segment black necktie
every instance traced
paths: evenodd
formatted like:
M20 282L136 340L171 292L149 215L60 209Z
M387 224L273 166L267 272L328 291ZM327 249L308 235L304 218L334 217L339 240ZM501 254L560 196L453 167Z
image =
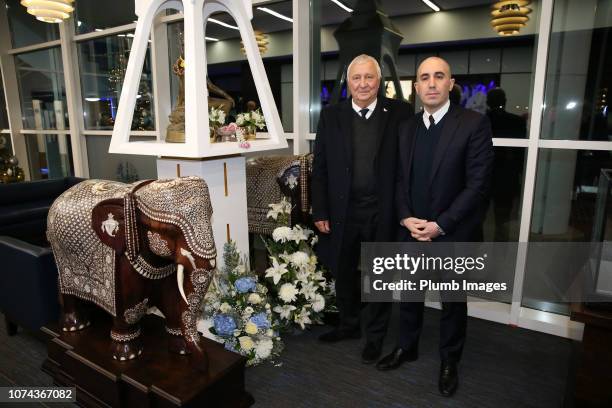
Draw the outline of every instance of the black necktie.
M430 128L435 125L435 121L433 115L429 115Z
M369 110L368 108L364 108L359 111L361 115L361 117L365 119L367 114Z

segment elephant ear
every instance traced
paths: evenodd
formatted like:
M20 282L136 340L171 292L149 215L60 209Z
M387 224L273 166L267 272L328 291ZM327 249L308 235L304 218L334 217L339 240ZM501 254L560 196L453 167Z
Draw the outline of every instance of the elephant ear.
M112 248L120 255L124 253L126 249L126 238L125 207L125 200L120 198L118 199L108 199L100 202L93 208L92 215L92 226L98 236L103 243Z

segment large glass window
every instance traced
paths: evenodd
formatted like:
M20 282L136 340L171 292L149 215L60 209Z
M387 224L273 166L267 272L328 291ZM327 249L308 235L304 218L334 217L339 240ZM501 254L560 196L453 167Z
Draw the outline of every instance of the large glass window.
M104 0L103 7L108 10L112 10L112 12L101 12L101 2L98 0L78 0L75 4L75 16L76 30L77 34L82 34L132 23L137 19L134 10L134 1L127 0Z
M72 159L72 153L69 135L63 134L58 135L50 134L29 134L25 136L31 178L34 180L60 178L74 174Z
M27 13L27 9L20 4L20 0L5 0L13 48L18 48L49 41L59 39L59 32L58 25L46 23L39 21L32 15Z
M68 129L69 125L68 118L61 54L59 47L15 55L15 61L17 72L23 121L23 128L28 129Z
M128 32L81 42L78 43L78 49L85 129L100 130L112 130L113 128L131 48L133 34ZM132 130L155 130L155 116L153 101L151 66L149 49L147 52L142 72L132 124Z
M106 136L87 136L87 152L89 164L89 172L90 178L113 180L124 182L132 182L145 179L157 179L156 158L152 156L143 156L116 154L109 154L108 151L110 144L110 137ZM147 140L147 138L133 138L130 140L135 141Z
M607 141L612 140L612 117L609 110L612 87L612 55L609 51L612 43L612 2L605 0L589 0L582 2L559 0L554 3L553 25L549 48L545 102L545 111L542 129L542 139L584 140Z

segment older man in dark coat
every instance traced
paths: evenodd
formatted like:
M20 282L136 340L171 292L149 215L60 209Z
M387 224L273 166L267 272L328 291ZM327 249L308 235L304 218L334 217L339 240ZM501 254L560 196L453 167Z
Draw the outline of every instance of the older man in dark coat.
M315 143L312 182L312 196L313 220L320 233L319 254L336 279L337 304L340 312L339 327L321 336L320 341L333 342L361 336L360 323L361 302L359 262L361 243L376 241L382 242L394 240L397 227L394 208L394 197L397 151L397 137L398 123L412 115L412 109L407 103L378 96L381 77L380 67L375 59L364 54L355 58L348 68L348 85L352 99L327 107L321 114ZM366 344L361 357L364 363L374 363L380 354L390 315L390 303L370 303L366 310L365 322Z

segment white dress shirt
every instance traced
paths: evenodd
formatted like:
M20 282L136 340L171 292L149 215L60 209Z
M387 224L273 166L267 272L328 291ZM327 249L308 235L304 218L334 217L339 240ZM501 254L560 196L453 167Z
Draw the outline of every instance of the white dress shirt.
M423 119L424 124L427 129L429 129L430 123L429 116L432 115L434 119L435 124L439 123L448 111L450 106L450 100L447 100L447 101L443 106L433 113L429 112L428 112L427 108L424 108Z
M365 116L365 119L369 119L369 118L372 114L377 104L377 99L375 99L371 104L366 107L368 111ZM351 98L352 104L352 106L355 112L360 116L362 116L361 115L360 111L364 108L359 107Z

